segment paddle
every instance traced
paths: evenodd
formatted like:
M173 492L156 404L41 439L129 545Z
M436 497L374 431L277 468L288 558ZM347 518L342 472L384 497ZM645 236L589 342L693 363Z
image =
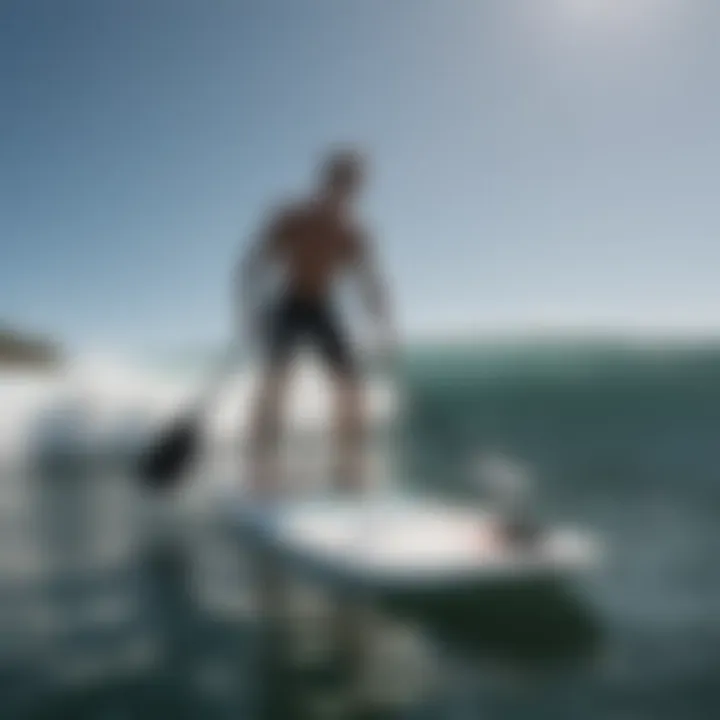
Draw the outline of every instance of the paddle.
M402 491L408 480L408 460L407 456L408 450L408 430L407 426L408 418L408 385L406 375L406 368L403 362L403 357L400 348L395 347L387 360L388 364L386 370L387 375L394 389L396 395L397 405L395 409L395 415L389 429L392 455L393 471L393 480L398 486L398 490Z
M408 386L403 351L398 342L394 340L382 346L375 356L373 365L379 378L387 383L395 401L392 418L385 425L382 442L385 455L389 464L386 469L389 471L388 484L382 492L392 494L404 494L407 478L407 418Z
M212 403L234 365L235 349L234 344L229 347L211 376L204 390L192 406L170 421L156 436L140 454L136 467L136 471L142 485L147 488L157 492L170 491L179 486L187 475L187 471L199 454L202 437L202 423L205 410Z

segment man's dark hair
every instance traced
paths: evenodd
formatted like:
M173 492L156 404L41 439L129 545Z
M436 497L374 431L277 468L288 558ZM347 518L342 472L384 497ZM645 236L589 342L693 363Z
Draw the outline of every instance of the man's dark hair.
M358 151L350 149L343 149L332 152L326 157L322 167L322 179L325 186L330 187L342 186L347 187L355 187L362 181L364 165L363 159Z

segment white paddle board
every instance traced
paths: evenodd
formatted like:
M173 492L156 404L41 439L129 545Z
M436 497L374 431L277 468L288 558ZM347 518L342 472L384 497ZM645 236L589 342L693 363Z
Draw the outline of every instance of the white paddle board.
M289 569L312 576L316 580L340 588L378 593L403 593L450 592L471 588L509 583L572 579L596 566L600 558L599 545L588 533L569 527L550 528L532 546L514 547L500 540L492 516L474 507L452 506L433 500L403 499L350 499L327 498L320 500L295 500L264 507L252 506L245 501L224 501L222 510L231 527L246 542L259 550L269 552Z

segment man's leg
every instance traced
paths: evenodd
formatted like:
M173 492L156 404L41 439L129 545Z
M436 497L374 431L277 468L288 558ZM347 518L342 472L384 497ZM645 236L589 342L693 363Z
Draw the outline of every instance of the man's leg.
M263 499L275 497L280 489L280 482L278 462L281 420L288 380L288 371L286 367L274 367L267 371L260 381L251 420L249 440L249 490L255 498Z
M366 485L365 472L365 426L362 388L356 375L347 373L336 377L335 384L336 410L335 417L336 451L337 455L335 481L338 490L349 493L360 494L364 491Z
M334 397L334 430L336 465L333 480L336 490L359 496L364 492L366 484L365 471L365 427L363 387L349 343L337 319L327 310L319 315L316 328L321 352L332 373ZM354 677L359 677L366 662L372 629L367 621L367 609L363 603L350 598L343 598L331 614L330 623L331 641L342 667Z
M255 402L250 420L248 451L249 489L259 499L271 497L280 490L280 479L278 473L278 451L282 416L293 350L298 337L300 327L297 309L289 299L283 298L272 311L266 314L267 325L261 329L266 344L263 350L264 369L259 380Z
M310 333L314 338L323 359L332 375L334 398L334 433L336 460L333 482L337 489L347 492L362 492L364 488L364 449L365 429L362 384L349 341L339 320L329 306L321 306L316 309L308 324Z

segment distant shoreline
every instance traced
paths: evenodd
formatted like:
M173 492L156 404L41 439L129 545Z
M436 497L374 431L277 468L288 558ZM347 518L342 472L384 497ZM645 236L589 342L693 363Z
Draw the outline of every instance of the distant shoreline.
M48 370L58 367L62 361L62 352L59 345L47 339L5 328L0 328L0 368L14 368Z

